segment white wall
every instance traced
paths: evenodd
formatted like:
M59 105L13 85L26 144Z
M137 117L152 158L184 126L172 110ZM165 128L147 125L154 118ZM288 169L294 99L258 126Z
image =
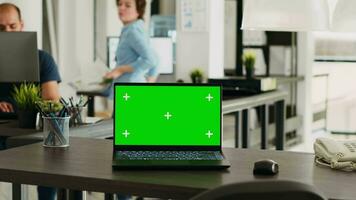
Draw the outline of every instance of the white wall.
M92 46L90 42L88 42L92 36L91 26L89 20L87 20L91 15L89 13L92 9L91 1L83 3L83 0L69 1L71 0L57 0L57 28L56 26L58 41L58 60L57 62L62 79L62 84L60 85L61 93L64 97L74 96L75 92L68 87L67 82L75 80L81 75L81 65L80 61L90 59ZM85 20L81 22L79 19Z
M97 0L96 3L96 18L95 16L96 29L95 34L96 32L96 41L95 46L96 44L96 50L95 55L96 59L101 59L105 64L107 60L106 51L107 48L106 43L107 21L109 18L107 17L107 13L105 11L107 10L107 6L108 2L114 3L114 1L103 1Z
M176 60L177 58L176 67L176 79L182 79L186 81L190 81L189 74L193 69L198 68L204 71L205 76L207 74L209 62L208 58L209 52L209 46L208 48L209 34L207 33L195 33L183 34L179 31L177 31L177 39Z
M225 1L210 0L209 3L209 35L209 52L208 59L209 57L208 74L208 78L215 78L224 77L224 41L225 34L224 36L225 28L224 30L225 8Z
M314 39L312 33L300 32L297 39L298 47L298 56L297 61L298 65L297 67L299 76L304 76L304 81L298 83L297 100L298 104L297 109L297 114L303 116L302 126L297 132L302 135L304 140L311 138L306 136L312 134L312 111L313 113L312 104L312 70L314 58Z
M176 71L176 79L181 79L190 82L189 74L194 68L199 68L204 71L205 77L223 77L224 55L224 1L208 0L206 2L207 6L205 11L207 14L207 31L183 31L181 25L181 1L177 0L176 8L177 38L177 43L176 56L177 60Z
M325 92L328 99L327 116L327 126L328 130L345 131L356 131L356 86L356 63L348 63L334 62L330 63L326 62L315 62L313 68L313 75L325 74L329 74L327 80L323 82L318 85L315 85L315 89L313 93L313 97L315 98L323 95L323 92ZM329 90L325 91L321 90L322 89L326 90L326 87ZM320 99L325 101L325 99Z
M237 2L235 1L225 1L225 31L224 35L225 35L224 39L225 37L224 53L225 51L224 67L227 69L235 69L236 67L236 28L237 24L236 19L236 14L237 10L236 6Z
M209 50L209 43L208 45L209 37L209 31L201 32L183 32L181 25L181 0L176 0L176 24L177 36L176 41L177 39L176 52L176 79L182 79L186 81L190 81L189 74L194 68L199 68L204 71L205 76L207 74L209 62L208 60Z
M123 26L121 22L118 17L117 8L116 2L113 0L107 1L97 0L97 14L96 12L97 18L96 28L97 40L96 46L97 48L97 55L96 59L98 59L104 63L107 63L107 36L118 36L120 35L120 31Z
M117 7L115 1L114 1L108 0L110 1L106 1L106 11L105 9L106 17L106 28L107 34L105 35L112 36L119 36L123 25L119 19L118 14ZM101 0L97 0L99 1Z

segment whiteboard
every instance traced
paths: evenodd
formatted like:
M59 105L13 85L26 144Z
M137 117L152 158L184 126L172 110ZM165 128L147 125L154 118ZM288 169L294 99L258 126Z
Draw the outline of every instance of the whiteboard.
M151 38L150 39L150 43L152 47L155 51L158 57L159 61L158 72L161 74L173 74L174 70L173 55L173 43L172 38L162 37L153 37ZM108 37L107 44L108 42L108 53L107 64L110 69L114 69L116 66L116 61L115 59L116 55L116 51L119 41L119 37Z
M158 70L160 74L173 74L173 42L171 38L158 38L154 37L156 38L150 38L150 42L157 55L159 59L159 70Z

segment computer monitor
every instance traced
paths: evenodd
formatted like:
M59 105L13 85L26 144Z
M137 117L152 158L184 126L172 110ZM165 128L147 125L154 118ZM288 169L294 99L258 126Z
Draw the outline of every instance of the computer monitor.
M0 32L0 83L17 83L26 81L27 82L40 82L39 67L39 62L37 44L37 37L36 32Z

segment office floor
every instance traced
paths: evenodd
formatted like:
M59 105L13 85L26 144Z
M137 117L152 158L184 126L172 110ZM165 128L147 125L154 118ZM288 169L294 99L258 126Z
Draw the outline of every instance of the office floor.
M311 134L307 135L304 142L300 144L289 147L286 149L287 151L306 152L313 152L313 143L317 137L331 137L337 139L356 139L356 136L333 135L324 131L318 131ZM223 122L223 131L224 135L223 146L226 147L234 147L234 120L233 116L224 116ZM0 200L7 200L11 199L11 184L7 183L0 183ZM27 200L36 200L37 196L36 187L34 186L26 186L24 189L28 191ZM87 200L103 200L105 196L101 193L91 192L87 192L85 195ZM250 124L250 126L254 126L254 124Z

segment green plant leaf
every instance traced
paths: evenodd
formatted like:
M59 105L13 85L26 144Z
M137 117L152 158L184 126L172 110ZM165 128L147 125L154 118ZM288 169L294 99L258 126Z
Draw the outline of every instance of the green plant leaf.
M255 64L256 58L256 56L254 52L250 51L246 51L243 55L243 63L245 67L246 68L253 69Z
M199 69L193 69L195 70L191 71L190 76L192 79L196 77L203 77L203 71Z
M55 113L60 111L61 109L62 111L63 106L60 102L49 100L40 100L42 101L38 101L37 103L43 112L48 113Z
M24 82L18 88L15 84L14 89L12 95L16 103L19 110L36 110L35 103L35 102L40 100L41 99L40 94L40 86L37 85L32 83L28 83Z

